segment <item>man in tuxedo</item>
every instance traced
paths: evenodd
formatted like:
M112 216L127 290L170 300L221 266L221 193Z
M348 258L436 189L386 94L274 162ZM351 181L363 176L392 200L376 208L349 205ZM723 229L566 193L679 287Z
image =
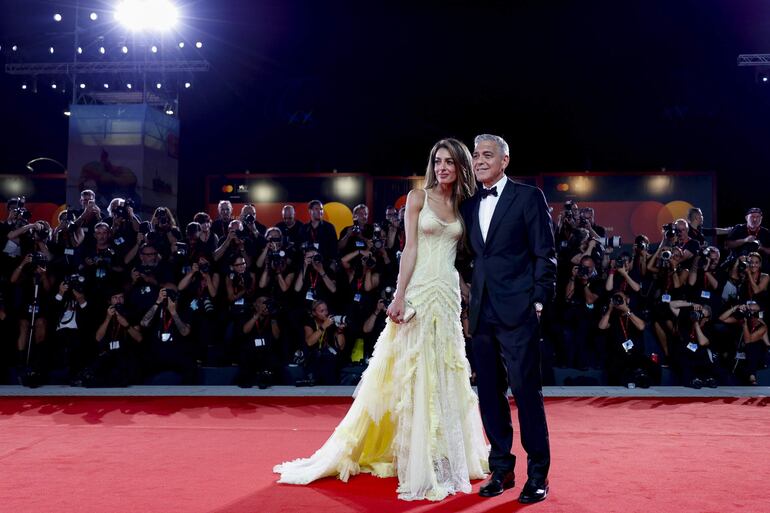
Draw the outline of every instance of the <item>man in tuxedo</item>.
M527 481L520 494L519 501L526 504L544 500L548 493L547 476L550 464L550 449L542 393L539 313L555 291L556 263L552 223L543 192L537 188L512 181L504 173L509 161L509 147L502 137L484 134L476 137L473 158L474 174L483 187L461 206L469 244L474 257L470 297L469 325L472 335L472 346L477 368L477 382L482 419L491 447L489 463L492 472L490 480L481 487L480 496L494 497L514 485L515 456L511 454L513 431L507 394L509 385L517 404L522 445L527 453Z

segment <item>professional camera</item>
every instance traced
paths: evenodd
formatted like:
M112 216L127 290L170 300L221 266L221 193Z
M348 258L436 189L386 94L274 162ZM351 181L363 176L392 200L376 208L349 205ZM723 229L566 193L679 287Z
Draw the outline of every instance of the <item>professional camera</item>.
M339 327L339 326L346 325L347 323L347 316L343 315L333 315L335 316L331 316L331 318L335 325Z
M131 219L128 210L128 199L123 205L119 205L115 207L112 211L113 217L127 220Z
M45 268L48 262L46 255L40 252L34 252L32 258L31 265L34 267L41 267Z
M381 292L380 296L384 303L387 308L394 298L395 289L389 286L384 288Z
M250 225L255 223L256 219L255 215L251 214L249 214L245 216L243 222L245 223L243 224L248 224Z
M678 236L678 232L674 223L669 223L664 225L663 224L662 228L665 233L665 238L668 239L673 239L677 237Z
M574 219L574 211L573 209L575 205L574 201L570 200L569 200L564 203L564 215L565 219L570 219L570 220Z
M50 237L50 230L44 225L38 223L31 231L31 233L34 239L40 241L47 241Z
M145 236L151 232L152 232L152 226L150 222L148 221L144 221L139 224L139 232Z
M661 266L666 267L670 266L673 253L669 250L665 250L661 252L660 256Z
M267 298L264 302L265 309L269 315L273 316L277 315L280 311L280 306L278 302L273 298Z
M760 243L757 241L752 241L745 243L741 249L741 255L747 255L753 252L758 252L760 249Z
M286 252L282 250L276 251L269 251L267 256L271 267L275 268L279 267L285 263L286 256Z
M180 257L184 257L188 255L188 247L186 243L178 242L176 244L176 256Z
M355 224L353 226L352 224L350 231L354 234L360 234L361 232L361 228L359 225Z
M76 291L82 293L84 288L85 281L85 277L78 274L74 274L65 276L63 281L71 290Z
M171 301L173 302L177 302L178 298L178 293L176 290L172 289L166 288L165 290L167 298Z
M376 267L377 261L374 257L370 256L367 256L362 259L362 264L366 267L372 269Z
M122 316L126 316L126 312L125 305L121 303L117 303L117 304L112 305L116 312Z
M695 322L698 322L704 318L704 315L702 311L693 310L690 314L690 319Z
M156 210L156 218L158 222L159 225L165 225L170 223L170 218L169 218L165 209L159 209L161 210Z
M622 242L620 236L613 236L611 237L607 236L605 237L600 237L598 240L604 247L609 248L616 248L620 247Z
M584 278L589 278L593 276L594 272L594 270L587 266L580 265L578 268L578 272L577 273L579 277Z
M98 251L94 258L94 264L99 267L108 267L112 263L112 259L115 254L114 249L109 248L102 250Z
M376 250L381 250L384 246L384 240L381 238L374 236L376 237L372 239L373 248Z
M748 262L745 260L739 260L737 264L737 271L740 273L744 273L747 271L748 267Z
M642 236L637 236L635 239L634 246L637 250L642 251L647 251L648 249L648 244L644 237Z
M204 273L209 273L211 268L209 263L199 264L199 272Z
M622 294L616 293L612 295L611 300L612 304L615 306L620 306L624 304L625 304L625 298L621 295Z
M319 253L317 253L313 255L312 260L315 263L323 263L323 256Z

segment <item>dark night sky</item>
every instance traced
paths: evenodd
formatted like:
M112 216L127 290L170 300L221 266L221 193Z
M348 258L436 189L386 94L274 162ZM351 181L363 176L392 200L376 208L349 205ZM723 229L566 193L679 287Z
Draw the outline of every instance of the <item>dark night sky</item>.
M715 170L719 175L718 204L721 224L732 224L749 203L766 207L766 171L770 166L770 85L756 83L756 69L736 67L738 53L770 53L770 2L759 0L697 0L485 2L338 2L283 0L229 0L188 2L183 2L188 21L206 42L204 53L214 70L195 79L195 87L181 97L182 148L180 171L186 176L249 170L253 172L351 171L379 174L409 174L422 171L429 148L438 138L452 135L470 142L477 132L496 132L506 137L512 148L513 174L574 170ZM30 158L44 154L66 162L67 120L62 115L67 99L47 91L34 95L21 93L18 78L2 75L0 112L5 128L0 144L0 171L15 172ZM40 20L49 20L59 1L0 0L0 41L4 47L14 36L44 34ZM188 180L184 195L196 203L179 206L183 212L197 210L204 199L200 181ZM290 121L297 114L311 113L307 121Z

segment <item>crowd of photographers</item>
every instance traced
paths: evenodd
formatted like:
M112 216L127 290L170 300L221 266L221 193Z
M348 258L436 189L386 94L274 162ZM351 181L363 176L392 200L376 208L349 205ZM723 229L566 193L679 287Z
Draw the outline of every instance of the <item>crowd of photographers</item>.
M356 384L386 320L385 311L393 295L404 238L403 213L390 205L374 223L365 204L353 208L353 224L339 233L324 218L320 200L308 203L309 223L297 222L293 206L283 207L282 222L268 228L258 222L254 205L243 205L236 216L229 201L220 202L216 220L201 212L181 227L169 209L159 206L148 221L139 220L131 202L116 198L103 210L96 205L93 191L82 191L79 208L62 211L56 227L31 219L21 197L8 201L8 217L0 227L0 321L3 375L12 370L28 386L62 381L77 386L118 386L162 382L200 383L200 367L235 367L239 386ZM661 367L670 366L680 383L698 388L730 383L757 384L757 372L765 366L770 340L762 316L767 300L768 275L763 271L770 249L770 232L761 225L761 210L749 209L745 223L729 229L703 229L703 214L697 209L661 230L663 242L651 248L647 236L639 235L628 252L595 221L593 210L568 201L554 221L558 259L557 298L541 312L546 366L605 369L610 384L645 387L660 381ZM705 242L707 235L724 242L722 249ZM461 263L462 277L471 275Z

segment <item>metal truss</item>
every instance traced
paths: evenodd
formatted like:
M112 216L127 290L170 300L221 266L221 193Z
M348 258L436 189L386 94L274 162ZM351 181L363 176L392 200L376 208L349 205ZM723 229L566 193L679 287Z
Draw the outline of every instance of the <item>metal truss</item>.
M737 63L738 66L770 66L770 54L742 54L738 56Z
M141 61L123 62L71 62L49 63L10 63L5 65L5 72L12 75L40 75L105 74L150 73L173 73L196 72L207 72L211 69L208 61L200 60L198 61L165 61L145 62Z

